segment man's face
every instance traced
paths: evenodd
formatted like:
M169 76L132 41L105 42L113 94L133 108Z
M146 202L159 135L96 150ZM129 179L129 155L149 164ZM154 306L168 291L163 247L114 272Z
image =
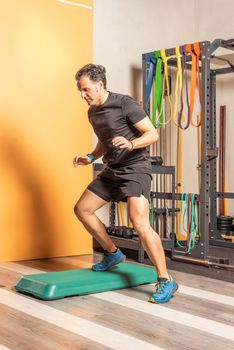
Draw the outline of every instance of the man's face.
M76 84L78 88L81 93L81 97L86 100L89 106L94 106L99 105L101 100L104 89L103 83L102 81L96 82L92 81L88 76L84 76L78 81L80 82Z

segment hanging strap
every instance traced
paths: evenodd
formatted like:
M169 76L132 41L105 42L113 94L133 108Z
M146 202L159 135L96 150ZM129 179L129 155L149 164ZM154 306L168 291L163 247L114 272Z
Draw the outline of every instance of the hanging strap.
M162 59L160 53L160 51L154 51L154 56L156 60L156 65L154 91L154 99L153 104L152 121L153 125L157 128L159 128L163 125L164 121L163 110L163 89L162 68ZM158 112L158 117L157 115Z
M182 226L185 233L186 231L187 235L187 246L186 253L190 253L191 249L194 248L197 242L197 238L199 237L199 205L197 201L195 199L195 194L193 193L182 193L181 196L180 208L181 216L181 228ZM179 232L177 243L181 248L185 247L181 245L179 241L181 232Z
M168 66L167 62L170 58L170 56L166 56L166 52L165 49L163 49L160 51L162 59L164 66L163 83L163 94L164 96L164 92L165 86L166 86L168 102L169 104L170 115L167 121L165 117L162 125L166 125L167 124L171 121L172 115L172 104L170 94L170 90L168 72ZM161 124L160 121L159 123Z
M179 224L180 229L177 236L177 245L182 248L184 248L184 246L180 244L181 233L182 227L184 232L188 232L187 231L186 227L184 230L184 221L186 216L186 212L185 199L186 193L181 193L181 198L179 206L180 208L180 226Z
M187 246L189 245L190 237L190 232L191 234L190 228L191 230L191 195L189 194L187 194L186 197L187 214Z
M120 201L119 204L120 213L121 221L122 226L125 226L124 212L123 207L123 202Z
M200 104L201 107L201 85L200 76L199 63L200 51L201 53L200 47L198 42L195 42L193 45L193 51L196 56L196 66L197 84L199 98ZM191 122L193 126L198 127L201 125L201 111L199 111L197 115L198 117L198 122L197 124L193 123L193 121L191 117Z
M199 61L200 49L199 44L197 41L193 46L193 50L191 44L187 44L186 47L186 52L190 54L192 59L191 84L190 82L190 124L196 127L200 126L201 124L201 118L199 118L199 120L197 124L196 125L193 121L193 115L195 96L196 86L196 82L198 79L198 88L199 98L201 102L200 82Z
M190 252L191 250L195 245L194 223L195 215L195 205L194 201L195 195L191 193L190 196L190 200L189 204L190 208L190 224L189 231L190 233L188 239L188 247L187 252Z
M182 87L183 89L182 80L183 76L182 75L182 71L181 58L180 49L178 45L175 49L176 56L177 62L177 71L176 75L175 92L175 99L174 106L173 119L176 126L179 126L177 119L178 100L178 88L179 90L180 100L182 100L182 104L183 104L182 95Z
M196 230L195 228L196 234L196 235L199 239L199 203L197 200L196 202L194 197L195 204L195 224Z
M149 67L146 84L146 105L147 107L150 100L151 91L152 89L153 81L155 74L156 61L154 55L152 54L150 54L146 56L146 64L150 66Z
M182 90L181 97L181 108L178 113L178 125L181 129L185 130L189 127L190 123L190 107L189 103L188 84L188 78L186 62L186 54L187 56L185 45L183 46L181 46L182 58L182 89L185 80L185 85L186 101L188 113L187 116L187 121L185 125L183 125L183 121L185 120L185 117L183 113L183 109L184 105L183 100L183 92Z
M191 211L190 218L191 216L190 225L190 238L188 244L188 252L190 252L192 248L194 248L197 241L196 239L199 234L199 226L198 207L198 202L196 202L194 193L193 192L190 196L191 200L190 203Z

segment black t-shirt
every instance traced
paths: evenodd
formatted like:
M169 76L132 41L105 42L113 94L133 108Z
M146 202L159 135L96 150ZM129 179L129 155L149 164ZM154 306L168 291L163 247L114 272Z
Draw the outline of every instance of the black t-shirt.
M121 148L117 147L112 144L112 139L117 136L122 136L129 140L133 140L136 138L141 136L141 134L133 125L146 117L148 117L145 112L137 103L134 99L126 95L109 92L108 97L104 104L97 106L91 106L88 111L89 120L93 127L94 131L102 145L103 149L103 162L107 164L108 167L113 168L122 168L131 165L148 169L147 173L151 173L151 165L148 159L146 148L141 148L130 151L125 148Z

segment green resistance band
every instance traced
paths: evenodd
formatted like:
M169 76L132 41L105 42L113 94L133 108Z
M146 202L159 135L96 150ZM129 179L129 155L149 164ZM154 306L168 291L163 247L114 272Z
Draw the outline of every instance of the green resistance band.
M162 66L162 60L161 56L160 51L156 51L154 52L154 56L156 59L156 67L154 83L154 97L153 101L152 122L154 126L154 127L159 128L164 124L163 107L163 87Z
M188 198L189 198L189 194L185 193L182 193L181 196L180 206L181 218L181 228L182 226L185 233L190 234L186 253L190 253L192 248L194 248L199 238L199 205L197 201L195 199L195 194L191 192L190 196L190 204ZM188 213L188 209L190 209L190 233L188 233L187 227L188 219L189 221ZM181 232L180 231L178 237L177 241L177 245L182 248L184 248L184 247L180 242L180 236ZM190 205L190 208L187 207Z

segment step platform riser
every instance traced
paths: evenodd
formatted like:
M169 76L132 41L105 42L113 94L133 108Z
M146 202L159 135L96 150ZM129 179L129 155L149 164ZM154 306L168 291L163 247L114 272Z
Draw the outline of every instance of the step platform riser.
M137 286L142 284L155 283L157 279L155 269L149 267L126 263L122 263L105 272L98 272L91 269L69 270L58 272L43 273L30 275L27 275L21 278L15 287L17 291L32 295L37 298L44 300L51 300L58 299L70 296L91 294L113 290Z

